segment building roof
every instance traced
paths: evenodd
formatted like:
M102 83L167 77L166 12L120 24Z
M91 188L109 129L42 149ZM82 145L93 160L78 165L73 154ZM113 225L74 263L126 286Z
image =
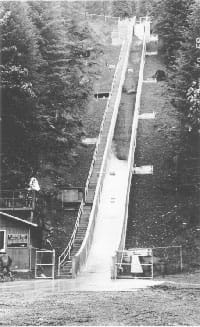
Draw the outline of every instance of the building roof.
M18 217L2 212L0 212L0 215L13 219L20 222L24 223L33 227L38 227L38 224L33 223L26 220L24 220Z

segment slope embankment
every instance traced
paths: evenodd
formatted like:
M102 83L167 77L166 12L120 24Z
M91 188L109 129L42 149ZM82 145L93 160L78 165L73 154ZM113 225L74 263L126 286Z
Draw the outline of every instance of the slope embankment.
M153 175L133 175L129 204L129 216L127 229L126 248L137 247L153 247L178 245L182 245L183 249L183 268L188 269L194 267L199 268L199 257L200 244L199 195L198 183L199 177L198 173L199 169L197 160L193 159L194 153L188 151L188 145L181 126L182 115L171 103L171 96L167 88L167 82L150 83L144 81L153 76L158 69L165 70L165 67L158 56L147 56L146 60L140 113L155 112L155 119L140 119L138 128L136 154L135 160L136 166L149 165L153 165Z

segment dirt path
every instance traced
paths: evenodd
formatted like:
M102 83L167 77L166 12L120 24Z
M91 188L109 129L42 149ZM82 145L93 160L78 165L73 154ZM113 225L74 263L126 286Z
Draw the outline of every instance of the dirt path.
M148 289L139 290L130 292L74 292L67 290L63 287L59 290L52 292L51 285L48 292L42 293L39 287L32 291L26 292L23 286L20 291L14 291L7 292L1 289L0 310L0 325L5 326L61 326L65 325L70 326L74 325L81 326L109 325L152 326L164 326L183 325L192 326L200 324L200 313L199 309L200 301L200 286L191 285L188 289L188 285L165 284ZM187 280L191 282L192 276ZM199 280L199 274L195 281Z

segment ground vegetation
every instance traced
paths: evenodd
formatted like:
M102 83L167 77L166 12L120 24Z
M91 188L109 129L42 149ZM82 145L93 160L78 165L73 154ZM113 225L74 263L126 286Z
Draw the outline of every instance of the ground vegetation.
M199 87L199 65L198 61L199 55L199 50L196 41L199 35L200 22L199 21L199 14L200 6L199 2L194 0L188 1L167 0L163 1L156 1L154 2L152 14L155 19L155 32L158 33L159 39L159 49L162 56L168 69L169 75L169 86L173 94L173 104L184 113L184 118L185 130L194 136L195 134L198 138L199 132L199 127L200 119L198 98L197 95ZM190 92L192 87L195 87L195 95L194 98ZM188 94L190 94L190 98L188 100Z

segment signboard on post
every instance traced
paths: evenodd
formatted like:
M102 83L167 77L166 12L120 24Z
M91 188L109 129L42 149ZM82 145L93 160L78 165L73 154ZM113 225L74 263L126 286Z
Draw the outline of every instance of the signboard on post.
M7 247L27 247L28 243L28 234L8 234L7 243Z

